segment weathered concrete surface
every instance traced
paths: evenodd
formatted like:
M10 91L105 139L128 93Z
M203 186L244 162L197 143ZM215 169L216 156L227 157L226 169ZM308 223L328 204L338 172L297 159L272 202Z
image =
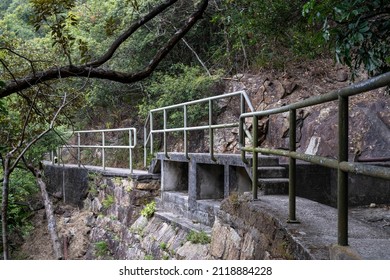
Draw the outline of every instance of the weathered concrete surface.
M194 204L190 208L188 192L184 192L166 191L161 193L161 198L157 198L158 206L166 212L170 212L183 217L204 225L207 226L212 227L219 208L220 203L223 199L214 199L196 200Z
M296 190L298 196L310 199L331 206L336 207L337 203L337 170L332 169L299 161L297 164L297 183ZM350 206L356 206L369 205L370 203L383 204L390 204L390 181L361 175L351 174L350 172L349 177L349 186L348 197ZM388 163L375 163L379 165L390 167ZM281 165L288 169L288 165L284 164Z
M133 170L133 173L130 173L130 169L116 168L108 168L104 169L98 166L84 166L78 167L78 165L71 164L63 165L54 165L46 161L44 163L45 179L47 183L48 192L55 195L57 197L62 197L65 204L66 203L82 207L83 201L86 197L88 190L89 174L100 174L101 176L112 177L117 177L128 178L137 181L138 183L155 181L159 181L160 177L160 174L152 174L142 170Z
M253 201L243 198L232 198L224 200L218 213L218 219L213 229L216 234L212 239L210 252L214 258L225 259L233 256L245 259L328 259L332 258L347 259L359 258L364 259L390 259L390 233L379 228L371 226L360 220L350 217L349 224L349 241L350 247L339 249L333 245L337 243L337 210L331 207L302 198L297 198L297 219L301 222L297 224L287 224L288 210L288 196L263 196L259 201ZM225 253L227 242L231 242L230 248L236 248L234 252ZM238 246L232 246L237 242L241 244Z
M47 184L47 189L49 193L54 194L58 197L62 197L64 203L66 203L77 206L82 207L82 202L87 194L88 184L88 172L86 169L82 169L75 167L71 166L67 166L45 165L44 170L45 179Z

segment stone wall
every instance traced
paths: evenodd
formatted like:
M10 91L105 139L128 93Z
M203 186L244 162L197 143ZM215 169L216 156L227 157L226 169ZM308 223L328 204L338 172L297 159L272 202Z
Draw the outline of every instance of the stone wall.
M270 213L254 206L251 202L249 195L232 195L222 202L218 216L214 224L212 232L210 248L210 258L215 259L231 260L278 259L310 259L312 258L295 243L277 218Z
M152 259L202 259L206 257L208 252L207 245L193 244L185 239L189 232L156 217L148 219L140 215L141 210L160 193L160 182L156 180L142 182L121 178L109 178L95 175L90 177L90 188L88 196L84 203L84 207L94 213L95 219L90 234L90 246L85 258L90 259L129 259L133 260Z

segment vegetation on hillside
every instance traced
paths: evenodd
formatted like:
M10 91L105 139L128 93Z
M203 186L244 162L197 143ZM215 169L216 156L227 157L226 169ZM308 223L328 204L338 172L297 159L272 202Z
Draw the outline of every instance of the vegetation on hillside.
M332 56L339 62L349 66L355 75L362 66L372 76L390 69L390 0L363 1L273 0L258 1L242 0L108 0L1 0L0 5L0 153L2 192L2 224L3 244L7 238L6 232L24 234L29 231L24 226L30 210L24 205L35 190L30 183L33 177L27 177L26 166L38 166L45 153L63 141L65 130L83 128L106 128L124 126L141 126L149 109L220 93L219 81L222 76L247 71L255 71L263 67L283 69L286 63L324 56ZM182 116L178 113L169 117L175 122L181 122ZM199 119L203 119L202 110L194 108Z

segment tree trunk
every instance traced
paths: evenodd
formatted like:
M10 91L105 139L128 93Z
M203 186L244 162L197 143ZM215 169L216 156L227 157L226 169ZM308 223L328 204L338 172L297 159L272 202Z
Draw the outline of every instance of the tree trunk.
M39 185L41 192L42 198L44 202L46 213L49 233L51 238L52 244L56 259L60 260L64 259L63 254L61 247L61 244L59 240L56 228L56 221L53 212L53 208L52 203L48 195L46 188L46 183L43 181L40 170L35 170L37 183Z
M2 195L1 219L2 221L2 238L3 252L3 256L4 260L8 260L9 258L8 234L8 225L7 221L8 211L8 201L9 183L9 179L10 173L8 169L8 159L6 159L4 163L4 167Z

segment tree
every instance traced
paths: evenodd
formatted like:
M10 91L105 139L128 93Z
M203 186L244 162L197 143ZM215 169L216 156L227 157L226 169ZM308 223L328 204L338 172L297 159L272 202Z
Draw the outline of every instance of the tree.
M59 1L45 0L29 0L33 8L35 17L34 22L38 35L35 39L39 42L30 52L22 52L15 48L23 39L16 36L11 32L12 37L5 33L0 33L0 61L3 70L0 74L0 111L5 114L0 115L2 145L0 149L0 162L3 168L2 189L2 203L1 212L3 251L4 260L9 258L7 221L10 178L13 171L23 163L36 177L37 183L40 187L49 220L49 227L57 259L61 257L55 230L52 225L54 220L50 204L41 175L41 171L33 164L33 160L28 160L28 154L32 148L54 130L60 116L69 122L70 118L64 113L66 106L76 99L78 95L70 98L61 91L60 105L58 105L59 96L52 93L58 91L55 81L61 81L67 78L104 79L127 84L136 82L148 77L175 46L201 18L208 4L208 0L202 0L185 22L165 43L157 49L149 63L142 69L128 72L121 70L112 70L107 66L122 45L142 27L172 6L177 2L192 3L192 0L168 0L147 10L143 15L138 17L117 37L103 54L89 62L83 61L87 58L85 45L82 40L78 42L78 48L81 54L81 59L75 65L73 53L75 40L68 27L77 24L77 17L70 11L76 0L63 0ZM52 47L60 50L62 57L55 60L44 52L44 57L34 54L35 48L45 48L40 42L44 42L47 33L51 34ZM129 0L124 2L141 11L137 0ZM4 3L5 7L13 4L16 0ZM21 109L20 103L25 104L25 109ZM70 79L73 84L75 79ZM24 22L18 22L21 26ZM58 62L64 63L59 66ZM11 106L20 107L15 109ZM26 31L24 34L31 34Z
M51 115L51 119L47 125L39 118L43 116L38 110L38 99L34 98L28 106L26 113L14 114L10 117L18 118L15 123L14 133L8 131L5 135L1 135L2 140L6 139L9 146L0 148L0 157L3 170L2 187L2 201L1 210L2 234L3 256L5 260L9 259L8 232L8 226L7 222L8 216L10 177L13 171L23 162L31 171L36 176L37 182L41 189L43 199L45 203L49 226L50 231L52 238L55 252L58 259L62 259L58 244L59 244L55 229L55 221L53 217L51 204L48 198L44 183L41 178L39 169L34 167L34 161L37 162L33 157L28 158L28 154L32 147L44 138L49 132L53 131L55 123L60 113L68 103L66 93L64 95L58 109L54 108ZM20 124L20 130L15 127ZM6 118L1 121L8 121ZM39 116L34 116L37 112ZM44 119L50 119L45 116ZM19 121L24 118L24 121ZM18 102L19 106L22 104ZM38 157L41 159L42 155Z
M303 6L303 14L309 16L309 20L313 23L318 22L322 22L322 32L324 37L330 44L335 53L336 61L348 65L354 74L363 66L370 76L390 70L390 0L381 0L367 1L363 0L349 1L346 0L342 1L329 0L323 1L310 0Z
M114 41L106 52L98 58L92 61L82 64L76 65L72 63L69 47L73 38L68 34L66 34L66 26L65 19L68 18L71 22L75 22L74 17L61 15L56 22L49 24L53 35L54 44L61 45L64 56L68 59L68 64L61 66L54 66L50 67L45 70L37 71L34 67L36 63L25 57L20 56L31 65L31 73L20 77L14 75L0 55L0 60L5 70L11 79L0 84L0 99L12 94L52 80L74 77L78 77L105 79L122 83L133 83L144 79L150 75L173 48L195 24L202 16L208 5L208 0L202 0L195 11L188 18L181 28L176 31L168 41L161 47L158 50L148 64L141 70L130 73L108 69L103 67L114 55L118 48L141 27L179 1L177 0L168 0L150 10L147 14L137 19ZM64 12L64 10L71 8L74 1L68 0L61 1L33 1L44 5L34 7L38 16L36 20L38 29L40 25L40 21L46 20L50 15L56 15ZM19 54L7 46L1 46L0 51L7 52L17 56ZM52 4L47 7L45 4Z

